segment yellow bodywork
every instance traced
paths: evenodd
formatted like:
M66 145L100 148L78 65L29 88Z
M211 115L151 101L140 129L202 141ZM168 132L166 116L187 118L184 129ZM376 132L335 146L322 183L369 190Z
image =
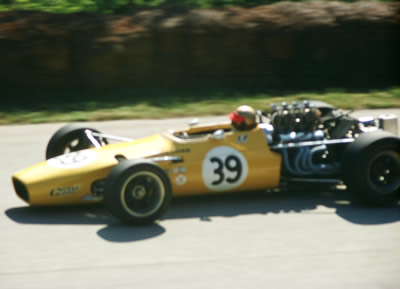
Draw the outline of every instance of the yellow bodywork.
M13 177L15 188L23 186L27 193L27 197L22 198L31 205L77 204L82 203L99 202L102 198L94 193L94 186L106 180L110 172L118 163L118 156L131 160L149 159L166 171L170 179L174 196L253 190L267 188L275 188L279 185L281 169L281 155L269 149L263 128L257 127L250 131L240 132L232 131L229 124L215 124L217 125L196 126L186 130L164 132L150 137L132 141L106 145L100 148L94 148L64 155L45 161L16 173ZM172 161L172 157L182 159L178 162ZM222 137L214 136L218 130Z

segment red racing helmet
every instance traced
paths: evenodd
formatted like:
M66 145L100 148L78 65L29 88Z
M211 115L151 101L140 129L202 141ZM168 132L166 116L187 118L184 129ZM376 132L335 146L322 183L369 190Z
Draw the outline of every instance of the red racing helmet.
M256 125L256 112L252 107L245 105L241 105L243 106L240 106L228 116L231 119L232 125L234 129L242 131L245 130L249 130L255 127Z

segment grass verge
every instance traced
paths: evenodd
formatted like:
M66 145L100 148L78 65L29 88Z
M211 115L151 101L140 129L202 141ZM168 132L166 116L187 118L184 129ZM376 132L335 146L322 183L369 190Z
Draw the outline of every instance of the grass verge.
M111 101L108 97L94 97L87 95L71 96L68 104L52 103L46 96L34 104L18 105L10 103L0 109L0 124L63 122L86 121L96 121L130 119L158 119L176 117L214 115L223 115L227 114L241 104L246 104L267 112L271 103L301 101L309 99L325 101L339 108L346 109L371 109L400 107L400 88L392 88L384 90L364 92L348 92L337 90L333 90L320 93L296 93L275 95L263 93L213 93L206 96L197 94L186 93L183 95L165 94L161 97L159 93L147 95L134 92L135 97L127 97L131 92L124 91L119 97L113 97Z

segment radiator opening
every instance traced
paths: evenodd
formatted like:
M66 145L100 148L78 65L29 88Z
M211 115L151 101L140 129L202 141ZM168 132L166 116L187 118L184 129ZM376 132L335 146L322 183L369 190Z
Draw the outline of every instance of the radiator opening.
M15 190L18 196L22 199L27 202L29 202L29 193L26 187L21 181L14 177L12 179L14 187Z

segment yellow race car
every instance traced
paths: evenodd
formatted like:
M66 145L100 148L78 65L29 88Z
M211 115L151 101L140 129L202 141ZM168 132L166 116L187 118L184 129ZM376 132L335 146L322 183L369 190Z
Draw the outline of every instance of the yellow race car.
M230 115L231 122L201 125L193 122L187 129L165 131L143 139L133 140L101 133L97 130L72 124L63 127L54 134L48 143L45 161L16 173L11 177L18 196L32 206L79 204L104 202L109 211L123 222L130 224L142 224L152 222L160 217L167 208L172 196L177 196L279 188L284 183L292 182L329 183L344 183L357 199L368 204L381 205L393 204L397 199L397 192L400 186L400 140L396 135L384 131L386 123L369 118L355 119L325 103L313 102L274 105L268 115L243 105Z

